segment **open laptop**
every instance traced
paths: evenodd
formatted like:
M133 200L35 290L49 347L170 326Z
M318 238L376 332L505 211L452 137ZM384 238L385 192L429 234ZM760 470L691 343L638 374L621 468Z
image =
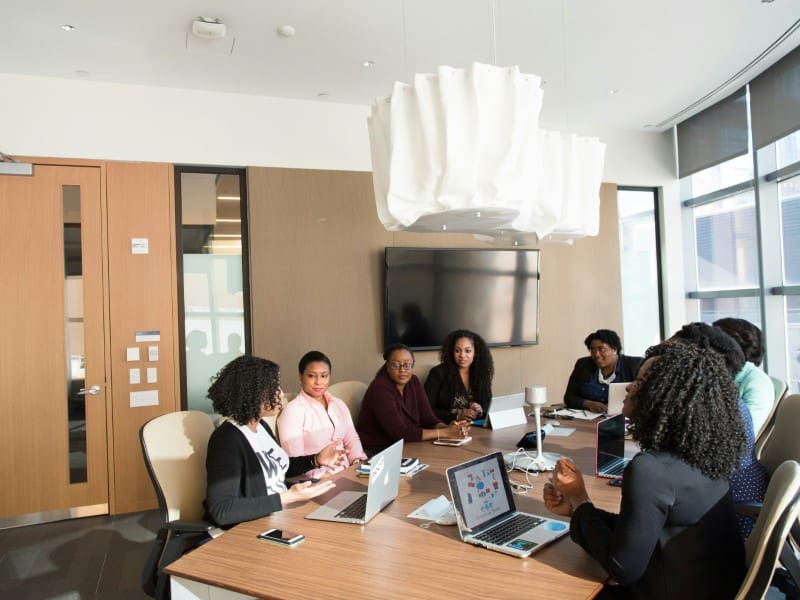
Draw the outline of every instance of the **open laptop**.
M569 526L564 522L516 511L513 495L501 452L496 452L447 468L446 473L461 539L465 542L519 557L526 557L569 532Z
M620 414L622 411L622 406L626 393L626 389L629 383L609 383L608 395L607 414L612 415Z
M371 469L369 474L367 492L347 491L338 494L328 502L304 517L310 519L362 524L366 524L386 506L394 500L398 494L403 445L403 440L401 439L388 448L374 455L370 460Z
M621 413L599 421L596 425L596 473L598 477L615 478L621 477L625 468L630 461L625 455L625 418Z

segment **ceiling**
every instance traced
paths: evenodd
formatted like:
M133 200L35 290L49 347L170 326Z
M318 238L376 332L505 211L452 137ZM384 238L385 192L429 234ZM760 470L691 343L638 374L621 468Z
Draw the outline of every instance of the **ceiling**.
M1 0L0 13L4 25L0 43L0 72L41 76L291 98L313 101L368 105L375 97L389 95L394 81L408 81L414 73L432 72L439 64L462 67L474 61L519 66L522 72L538 74L546 82L540 124L549 129L597 135L610 128L660 132L734 90L800 44L800 3L796 0L451 0L135 0ZM228 31L222 42L210 42L188 35L192 21L200 15L222 19ZM297 34L282 38L276 28L291 24ZM64 23L75 27L74 31L62 31Z

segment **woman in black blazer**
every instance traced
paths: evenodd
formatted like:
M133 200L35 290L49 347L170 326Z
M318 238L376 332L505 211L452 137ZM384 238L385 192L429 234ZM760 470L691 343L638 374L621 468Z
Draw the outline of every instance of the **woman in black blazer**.
M591 356L578 359L570 376L564 397L565 404L569 407L599 413L606 412L608 401L608 384L630 382L634 380L642 358L633 356L625 356L621 354L622 346L620 338L616 332L606 329L601 329L588 335L584 342Z
M475 420L485 415L492 396L491 385L494 372L492 356L486 343L480 335L468 330L457 330L448 334L441 347L440 354L440 364L431 369L424 385L427 396L436 415L444 423L463 420Z

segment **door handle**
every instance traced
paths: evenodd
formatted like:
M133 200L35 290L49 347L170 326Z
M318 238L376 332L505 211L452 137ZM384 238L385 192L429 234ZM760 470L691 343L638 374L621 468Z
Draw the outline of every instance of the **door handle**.
M77 395L96 395L100 393L101 387L94 385L87 389L85 388L80 389Z

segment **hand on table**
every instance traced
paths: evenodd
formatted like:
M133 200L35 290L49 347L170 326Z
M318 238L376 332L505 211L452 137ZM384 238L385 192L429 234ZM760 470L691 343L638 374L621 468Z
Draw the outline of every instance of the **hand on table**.
M588 400L584 400L583 405L583 409L590 412L595 413L606 413L607 409L607 405L603 403L598 401Z
M331 479L314 483L310 481L301 482L291 486L287 491L281 494L281 503L285 505L290 503L308 500L325 493L335 487L335 483Z
M449 438L463 438L468 435L471 424L471 422L466 420L457 420L452 422L440 432L440 437Z

